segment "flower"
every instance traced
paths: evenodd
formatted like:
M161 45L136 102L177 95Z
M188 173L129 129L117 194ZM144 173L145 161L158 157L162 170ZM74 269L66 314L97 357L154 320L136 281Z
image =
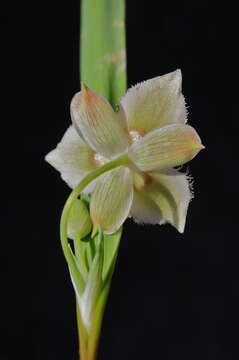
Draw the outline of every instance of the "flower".
M124 153L128 155L129 163L109 171L98 178L86 188L86 192L92 193L90 204L90 212L95 230L100 224L106 233L113 233L119 228L128 216L132 217L139 223L162 224L168 222L177 228L182 233L184 229L188 205L192 197L189 180L186 174L179 172L175 167L184 164L190 160L204 147L197 133L191 126L187 125L187 112L184 99L181 90L181 70L177 71L145 81L129 89L122 100L116 113L106 99L88 88L83 83L81 92L75 95L71 103L71 115L73 125L69 127L62 139L55 149L46 156L46 160L60 172L62 177L70 187L74 188L85 175Z

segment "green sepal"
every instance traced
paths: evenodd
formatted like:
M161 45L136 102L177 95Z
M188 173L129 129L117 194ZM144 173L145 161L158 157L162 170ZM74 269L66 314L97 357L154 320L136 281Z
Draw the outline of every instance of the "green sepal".
M123 227L122 226L119 230L112 234L108 235L104 234L104 257L103 272L102 276L104 282L108 274L111 270L113 264L117 255L121 237L123 229Z
M85 327L88 332L91 328L92 318L92 311L93 311L102 287L102 276L104 256L103 235L102 230L99 231L97 242L98 242L94 256L91 264L89 270L85 288L82 296L77 298L82 320Z
M96 236L88 242L84 242L85 246L88 246L88 252L90 247L90 241L94 240L95 246L95 254L89 266L89 271L84 291L81 296L77 296L77 305L79 313L78 325L83 328L80 330L87 336L89 343L89 347L91 342L94 343L94 338L96 338L101 326L104 310L106 304L117 257L122 232L122 228L115 233L110 235L104 235L100 228Z
M83 271L85 275L84 278L86 278L88 273L90 269L96 253L96 246L98 237L97 233L92 239L90 234L81 240L79 237L74 240L75 253L76 261L78 266L77 267ZM104 255L103 264L102 277L102 281L105 281L111 268L115 258L117 255L123 228L121 227L118 231L110 235L106 234L103 235L103 250Z

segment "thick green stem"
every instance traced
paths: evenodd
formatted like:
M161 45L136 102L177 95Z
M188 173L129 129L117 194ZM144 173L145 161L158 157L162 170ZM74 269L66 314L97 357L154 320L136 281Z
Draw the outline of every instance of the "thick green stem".
M80 74L81 80L94 90L108 99L113 106L117 105L121 96L125 93L127 85L126 80L126 60L125 37L125 7L124 0L82 0L81 13L81 27L80 50Z

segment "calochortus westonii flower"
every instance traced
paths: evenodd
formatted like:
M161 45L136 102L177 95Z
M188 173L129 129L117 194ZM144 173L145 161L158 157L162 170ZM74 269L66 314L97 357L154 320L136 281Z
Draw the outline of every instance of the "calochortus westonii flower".
M60 172L62 177L70 187L74 188L88 173L103 165L122 154L126 154L128 158L127 164L113 169L102 175L87 187L85 191L92 194L90 204L90 213L95 231L100 225L105 233L113 233L119 228L128 216L132 217L139 223L162 224L168 222L177 228L179 232L183 233L188 205L191 198L190 183L186 174L180 173L175 167L184 164L193 158L203 147L197 133L191 126L187 125L187 112L184 99L181 90L181 70L177 71L145 81L131 88L121 100L118 110L116 113L106 99L88 88L83 83L81 92L75 95L71 103L71 115L73 125L69 127L58 146L46 156L46 160Z

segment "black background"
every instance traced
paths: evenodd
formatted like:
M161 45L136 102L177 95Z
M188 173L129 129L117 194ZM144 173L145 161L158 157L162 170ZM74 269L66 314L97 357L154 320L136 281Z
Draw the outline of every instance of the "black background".
M221 10L218 4L210 1L192 1L168 2L129 0L127 6L128 85L181 68L183 73L183 89L190 111L189 122L199 133L206 147L189 166L195 180L195 197L189 209L185 233L181 236L170 226L138 226L128 219L125 225L119 256L104 321L99 360L137 359L232 360L239 358L238 343L238 183L237 169L238 157L238 92L234 87L237 69L234 58L236 43L233 38L233 10L228 2ZM1 16L4 37L1 43L2 72L2 137L1 176L6 182L0 198L8 200L2 212L3 224L1 228L1 268L3 275L1 283L1 335L0 360L26 359L37 360L77 360L77 352L74 295L59 243L58 224L62 207L69 193L69 189L54 169L44 162L44 155L55 147L70 123L69 104L74 93L79 90L78 55L79 1L69 0L64 2L44 0L40 2L8 2Z

